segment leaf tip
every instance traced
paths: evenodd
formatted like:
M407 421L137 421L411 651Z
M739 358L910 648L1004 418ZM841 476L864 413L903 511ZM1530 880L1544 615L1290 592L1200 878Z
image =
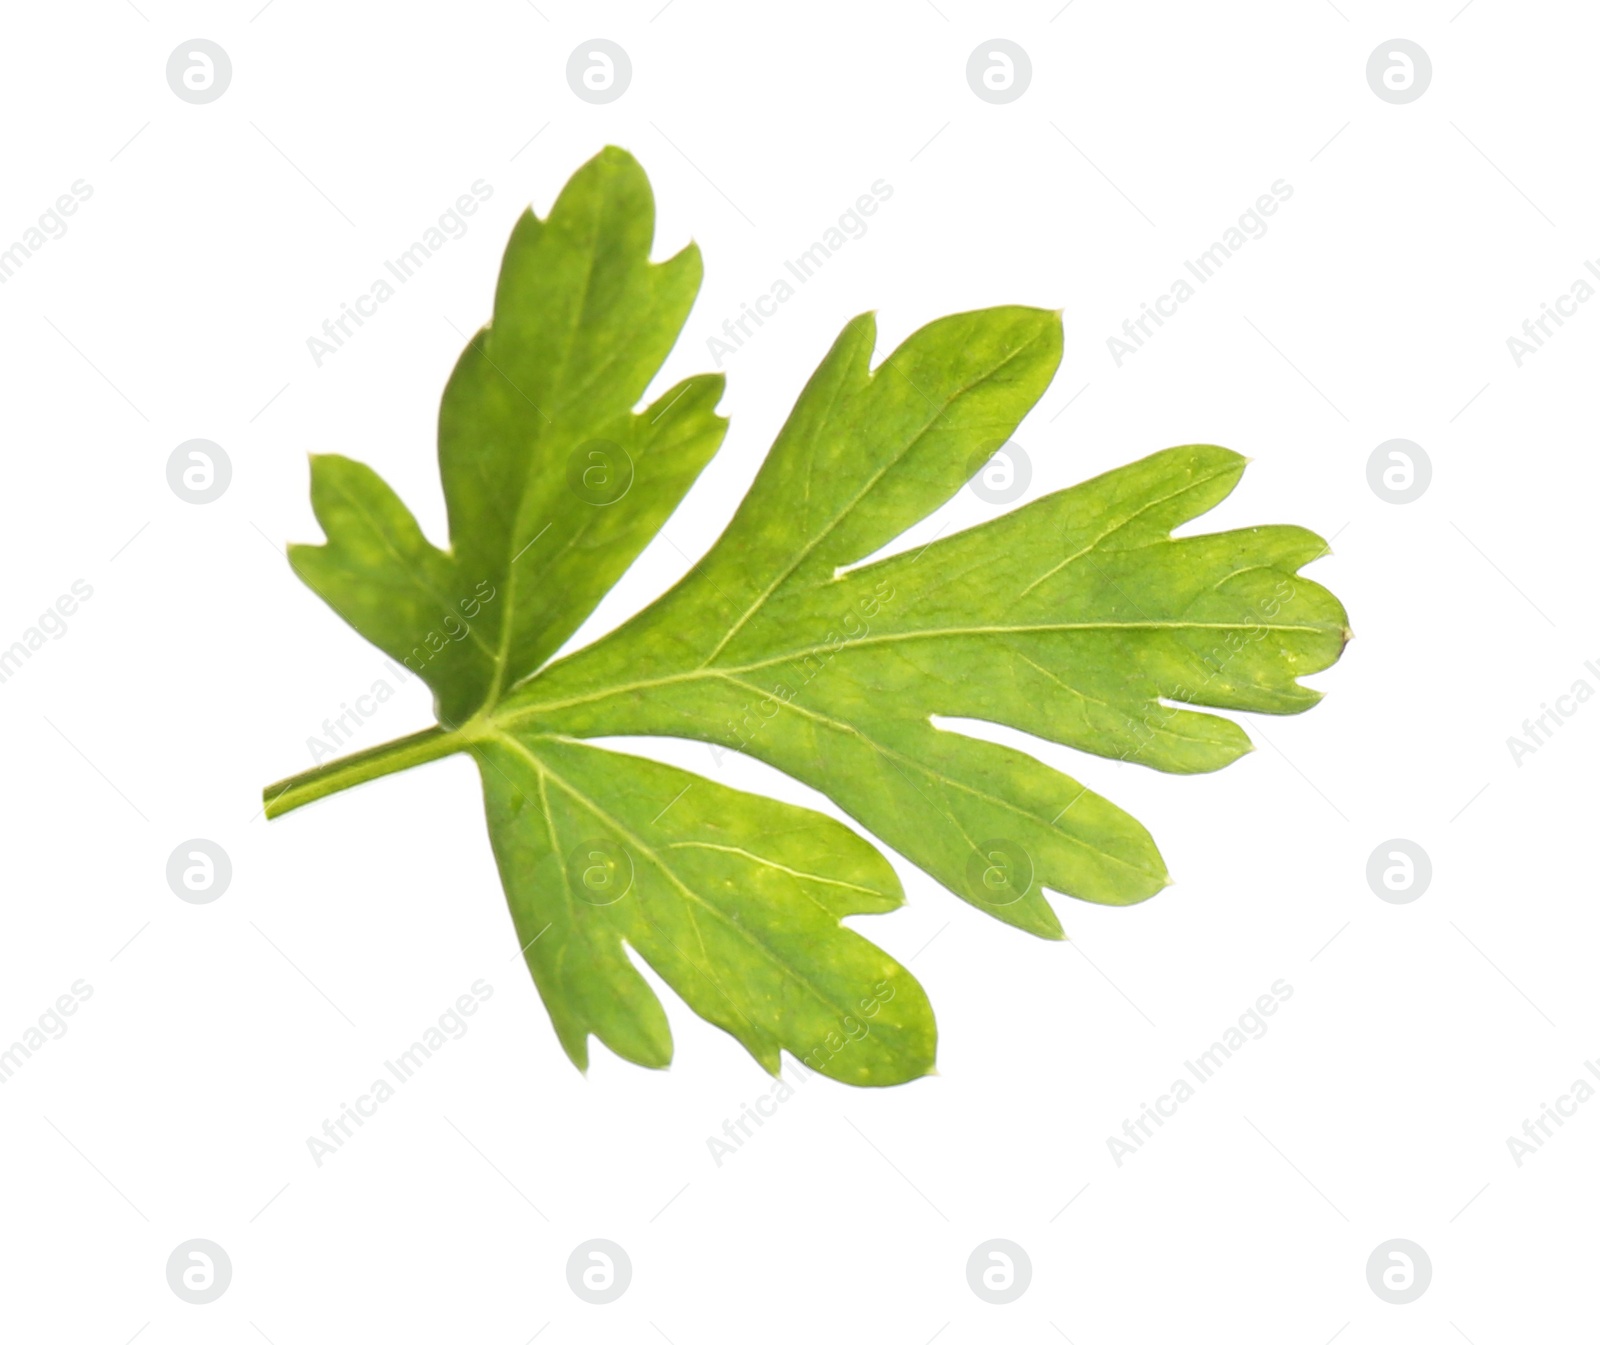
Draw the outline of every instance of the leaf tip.
M696 240L690 239L679 251L661 263L651 263L652 266L671 267L680 266L686 268L694 277L693 286L697 293L703 279L704 271L704 262L702 253Z
M565 1036L560 1036L560 1043L569 1059L580 1075L587 1079L589 1066L589 1053L588 1044L589 1038L587 1034L569 1041Z
M1027 928L1038 937L1046 940L1065 942L1068 938L1053 909L1047 905L1045 909L1048 914L1048 921L1042 921Z

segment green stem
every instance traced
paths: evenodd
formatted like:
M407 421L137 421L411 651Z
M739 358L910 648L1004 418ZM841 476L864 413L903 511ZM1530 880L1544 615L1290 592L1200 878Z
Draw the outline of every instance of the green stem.
M325 764L270 785L263 792L266 817L270 819L329 795L373 779L466 750L471 740L459 731L448 731L437 726Z

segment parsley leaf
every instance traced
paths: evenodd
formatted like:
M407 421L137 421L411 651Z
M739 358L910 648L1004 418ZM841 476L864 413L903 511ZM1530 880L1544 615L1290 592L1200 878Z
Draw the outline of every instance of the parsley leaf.
M549 660L658 530L721 442L720 376L691 377L634 412L682 327L701 276L695 248L652 265L653 199L633 158L609 148L576 173L544 222L527 213L512 233L490 323L469 345L444 392L439 448L452 545L434 548L403 504L370 469L338 456L313 460L312 501L328 542L290 550L295 571L360 633L425 677L435 692L440 726L268 787L268 815L447 753L468 751L480 766L493 848L525 957L568 1056L584 1067L591 1034L627 1060L663 1067L672 1045L662 1007L628 956L631 949L700 1014L734 1036L770 1071L784 1049L827 1076L862 1086L905 1082L933 1068L936 1029L924 992L907 970L839 921L903 902L895 873L875 847L833 819L583 740L634 735L686 737L749 754L818 789L867 829L979 909L1045 938L1062 934L1044 889L1108 905L1143 901L1170 881L1149 832L1119 807L1028 754L934 726L934 715L991 721L1097 755L1185 774L1221 769L1251 747L1236 723L1186 706L1294 714L1320 698L1297 679L1333 664L1350 635L1338 599L1297 572L1328 549L1308 530L1280 525L1174 539L1171 530L1207 511L1238 484L1246 459L1214 445L1171 448L928 546L862 564L955 494L1043 394L1061 358L1060 314L1014 305L947 317L922 328L875 366L872 315L850 322L808 383L729 527L683 581L608 635L552 664Z

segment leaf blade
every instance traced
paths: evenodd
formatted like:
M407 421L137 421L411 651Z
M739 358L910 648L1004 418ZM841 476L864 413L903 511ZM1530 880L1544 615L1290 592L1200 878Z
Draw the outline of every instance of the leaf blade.
M542 222L529 211L519 220L505 253L491 322L470 341L445 389L439 416L439 452L453 551L464 574L486 578L507 595L488 619L498 653L487 683L466 686L449 698L445 712L458 722L537 667L567 639L659 528L720 444L727 423L713 412L722 387L721 375L701 375L642 413L632 411L678 337L701 282L702 265L693 243L661 264L648 260L654 232L654 200L643 170L626 152L608 148L579 169ZM550 557L568 557L594 531L607 541L604 566L549 566Z
M698 610L703 630L712 629L711 557L662 602L507 703L509 710L565 734L675 734L746 752L808 783L955 893L1005 922L1050 939L1062 929L1041 888L1108 905L1143 901L1171 882L1149 832L1110 801L1029 756L931 727L932 716L988 720L1091 753L1184 774L1220 769L1251 749L1241 727L1188 704L1293 714L1319 698L1296 679L1332 663L1348 638L1347 617L1333 595L1296 573L1326 545L1304 529L1256 529L1175 539L1170 532L1220 501L1238 484L1246 460L1228 450L1197 444L1166 450L911 553L902 553L800 589L775 589L747 622L739 644L708 665L687 652L680 622ZM980 881L997 846L1017 848L1013 870L1030 880L996 901ZM618 678L615 694L568 695Z
M904 900L897 878L876 850L839 824L807 810L734 790L660 763L561 740L499 735L477 745L492 839L527 959L569 1055L586 1058L578 1043L591 1032L625 1058L663 1067L670 1059L670 1036L655 1036L654 996L621 952L623 944L637 952L697 1013L735 1037L770 1073L778 1071L782 1049L829 1077L869 1086L905 1082L932 1069L935 1031L925 995L906 969L839 921L843 916L892 910ZM586 958L581 987L561 973L574 938ZM535 854L541 827L527 818L528 803L540 808L549 849ZM604 1003L596 1009L591 979L610 978Z
M523 952L565 1052L584 1069L591 1036L634 1063L664 1068L674 1049L667 1017L636 959L773 1071L787 1050L829 1076L860 1086L900 1083L932 1070L937 1031L925 995L907 970L840 921L900 905L901 886L881 852L830 818L582 741L618 735L675 735L745 752L808 784L971 905L1042 938L1063 937L1048 891L1110 905L1143 901L1171 881L1149 831L1115 804L1032 755L958 730L946 720L988 721L1088 754L1186 775L1220 769L1251 749L1247 734L1213 709L1298 714L1321 697L1299 680L1336 662L1350 634L1339 599L1298 572L1328 549L1314 533L1287 526L1174 536L1236 488L1247 460L1214 444L1173 447L921 548L867 562L958 491L1015 429L1051 381L1061 358L1060 313L1011 305L928 323L873 366L877 324L869 312L847 324L805 387L729 527L687 576L648 608L585 650L548 662L664 525L724 437L720 375L691 376L636 410L678 336L701 280L696 248L651 263L655 205L642 170L625 152L608 148L575 173L546 218L524 214L508 243L491 319L463 351L441 401L439 458L452 546L434 547L404 504L370 469L339 456L312 460L313 503L327 543L290 549L293 567L348 623L429 681L442 727L283 783L286 807L459 749L479 761L490 836ZM600 886L627 872L616 899L592 900Z

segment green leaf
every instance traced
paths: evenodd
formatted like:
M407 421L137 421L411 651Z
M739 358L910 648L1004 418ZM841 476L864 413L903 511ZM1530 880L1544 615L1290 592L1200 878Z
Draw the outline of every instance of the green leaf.
M831 1077L858 1084L901 1083L933 1068L934 1018L921 989L907 971L839 921L899 905L901 888L881 854L837 821L582 740L643 735L688 738L753 756L802 781L969 903L1044 938L1062 936L1047 890L1110 905L1143 901L1170 881L1156 845L1136 818L1034 756L937 725L938 717L989 721L1092 754L1183 774L1219 770L1251 747L1237 723L1194 707L1296 714L1319 698L1298 679L1332 665L1350 635L1340 602L1298 571L1328 548L1303 528L1273 526L1174 538L1238 485L1246 459L1208 444L1169 449L919 549L872 558L950 498L1007 439L1053 378L1062 351L1059 313L1013 305L943 318L919 330L875 366L872 315L850 322L807 384L729 527L680 583L607 636L553 663L547 662L653 535L722 438L712 379L690 379L641 414L633 410L682 322L699 276L696 253L651 267L649 190L632 159L608 149L577 174L543 224L527 215L513 234L490 328L470 346L444 395L440 456L451 520L451 550L435 550L379 477L346 459L315 460L312 498L328 544L294 549L295 568L346 620L388 652L433 647L427 632L450 614L449 641L425 662L443 726L272 786L268 814L457 750L480 763L492 842L521 944L563 1047L583 1067L591 1034L629 1060L660 1067L671 1057L665 1016L629 952L773 1071L784 1049ZM623 448L627 493L582 475L594 439Z
M889 911L904 901L899 881L878 851L841 824L807 810L730 789L654 761L524 733L491 737L479 746L490 831L518 934L561 1041L576 1064L586 1065L589 1032L624 1058L655 1067L668 1064L672 1047L661 1005L622 951L626 943L702 1016L734 1035L769 1071L778 1071L780 1047L829 1076L859 1085L903 1080L931 1070L934 1056L933 1016L921 988L905 969L865 939L839 926L841 916Z
M450 551L440 551L425 540L410 512L371 469L337 456L313 458L312 500L329 544L292 547L290 561L302 579L373 643L417 672L435 691L440 722L458 725L544 661L573 633L663 524L722 441L727 422L713 410L724 388L721 374L685 379L638 413L633 410L681 331L701 280L700 252L692 244L661 265L649 263L655 210L647 179L631 155L608 148L574 175L544 222L526 211L515 227L503 261L492 321L468 344L446 387L440 412L439 459L450 524Z

